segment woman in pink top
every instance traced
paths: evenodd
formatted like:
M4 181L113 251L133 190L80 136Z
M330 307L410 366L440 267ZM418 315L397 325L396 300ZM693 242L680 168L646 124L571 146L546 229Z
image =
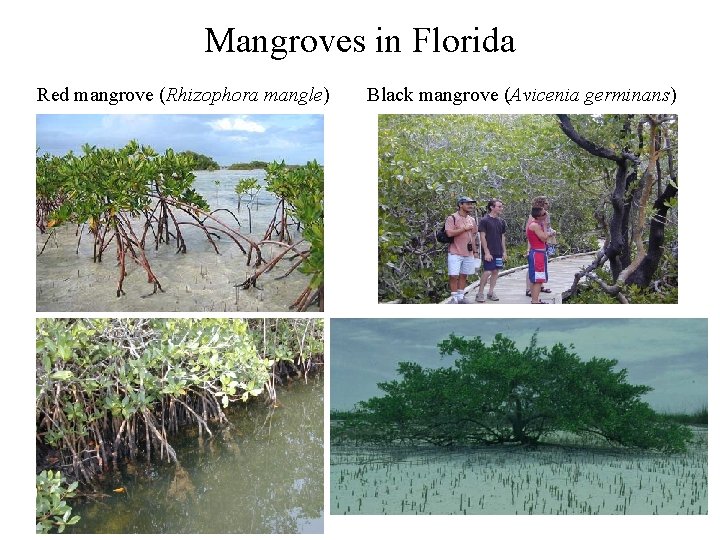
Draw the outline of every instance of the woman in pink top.
M530 282L531 303L536 304L542 304L547 303L540 300L539 296L542 284L547 282L548 277L547 268L547 260L546 243L548 239L555 235L554 231L550 232L546 232L541 224L547 215L545 208L533 207L531 213L532 220L529 223L526 229L526 233L529 245L528 262L528 278Z
M550 216L548 212L550 207L550 202L546 196L539 196L532 199L531 207L537 207L545 210L545 216L540 219L540 224L544 232L554 232L550 225ZM554 236L548 240L546 249L548 256L554 254L554 246ZM531 284L528 273L526 276L526 296L531 297ZM549 293L553 291L542 284L540 292ZM530 215L527 220L526 225L526 229L532 222L534 218ZM528 244L527 253L528 255L530 251L530 247Z

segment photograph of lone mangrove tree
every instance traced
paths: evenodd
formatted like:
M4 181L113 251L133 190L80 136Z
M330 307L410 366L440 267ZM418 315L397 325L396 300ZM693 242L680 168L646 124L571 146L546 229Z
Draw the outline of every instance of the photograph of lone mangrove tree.
M323 116L317 115L37 115L36 198L36 310L60 312L128 312L323 311L324 299L324 221Z
M332 319L331 324L331 439L330 512L334 514L455 515L478 514L695 515L708 513L708 340L706 319L449 319Z
M36 358L36 532L89 533L322 533L324 488L323 471L324 400L323 383L323 321L319 319L38 319Z
M547 277L537 303L620 304L677 304L678 292L678 116L671 114L557 115L380 115L378 119L378 301L382 303L448 303L451 293L465 294L463 303L530 303L530 287L526 280L532 206L542 206L543 213L536 217L545 232L554 234L533 247L535 257L547 253ZM448 282L448 244L437 239L449 216L459 213L469 228L453 232L450 253L481 259L487 275L470 264L464 265L459 284ZM504 223L504 245L490 237L486 253L482 237L488 227L470 228L470 219ZM476 201L460 209L461 196ZM487 203L497 200L502 204L492 212ZM490 277L489 270L497 270L497 277ZM484 302L488 292L492 302Z

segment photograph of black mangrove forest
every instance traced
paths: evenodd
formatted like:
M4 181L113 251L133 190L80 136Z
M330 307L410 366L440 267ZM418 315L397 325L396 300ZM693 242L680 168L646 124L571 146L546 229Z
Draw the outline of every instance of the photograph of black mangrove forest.
M478 303L677 304L678 292L678 116L673 114L608 114L602 115L380 115L378 121L378 302L385 303ZM458 283L448 279L448 253L473 258L461 270ZM537 299L525 279L530 262L535 270L540 262L545 268Z
M36 380L36 533L323 533L323 430L324 406L323 377L323 321L319 319L37 319Z
M38 311L250 312L265 311L322 311L324 302L324 217L323 119L322 115L37 115L36 198L36 305Z
M500 515L708 515L708 319L483 319L331 319L330 514L455 515L479 514Z

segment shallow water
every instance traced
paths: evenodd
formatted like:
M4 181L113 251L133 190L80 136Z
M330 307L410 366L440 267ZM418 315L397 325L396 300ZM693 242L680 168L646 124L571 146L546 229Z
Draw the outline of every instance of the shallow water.
M319 378L305 383L300 381L288 389L278 389L279 406L268 416L269 409L263 404L238 407L229 417L234 427L214 430L215 437L199 442L196 429L190 429L185 437L169 441L177 451L181 469L165 464L125 464L122 472L104 480L103 487L91 500L70 500L74 515L81 515L81 520L67 531L77 533L323 533L323 381ZM124 487L125 493L113 492Z
M698 432L696 442L686 455L663 455L659 453L561 447L540 447L536 449L491 447L453 451L433 449L400 450L392 448L361 448L349 446L333 446L331 450L330 509L332 514L430 514L451 515L482 514L496 515L519 514L634 514L708 514L707 430Z
M246 257L232 241L224 237L216 241L220 255L216 253L201 231L195 227L185 226L182 230L188 248L186 254L177 254L174 245L162 245L156 252L154 246L147 249L148 260L164 291L152 295L153 288L147 281L145 272L131 260L127 262L128 275L123 286L126 295L117 299L115 291L119 274L112 245L107 249L101 263L92 263L93 241L86 228L79 237L75 226L65 225L56 228L48 242L48 234L36 233L37 252L44 250L36 259L36 303L38 311L151 311L163 312L286 311L307 285L309 279L297 271L282 279L277 280L291 267L285 260L259 279L257 288L242 290L233 286L246 280L256 269L246 264ZM275 213L277 201L274 195L262 190L248 212L248 201L241 202L239 211L234 186L240 178L257 177L264 186L264 171L202 171L196 172L195 188L207 199L211 209L226 208L235 213L240 223L240 232L256 241L261 237ZM217 217L237 229L235 221L229 214L222 212ZM267 246L263 252L269 260L277 250ZM177 216L183 222L185 215L178 211Z

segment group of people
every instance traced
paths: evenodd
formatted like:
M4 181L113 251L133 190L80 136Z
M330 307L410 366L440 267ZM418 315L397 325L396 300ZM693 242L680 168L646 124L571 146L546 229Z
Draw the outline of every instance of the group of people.
M445 224L445 232L452 240L448 249L448 270L451 295L450 303L474 303L465 300L465 289L467 285L467 276L474 273L482 264L482 271L475 302L500 301L494 291L499 272L507 259L506 242L506 222L502 219L503 203L498 199L490 199L486 205L487 213L477 222L474 217L476 201L469 197L464 196L457 199L458 210L447 218ZM543 285L548 281L547 261L548 245L554 243L556 232L551 228L548 210L550 205L547 196L533 198L531 212L526 224L528 271L526 281L526 295L530 297L532 304L545 304L540 298L540 292L552 292ZM483 292L488 285L487 295Z

